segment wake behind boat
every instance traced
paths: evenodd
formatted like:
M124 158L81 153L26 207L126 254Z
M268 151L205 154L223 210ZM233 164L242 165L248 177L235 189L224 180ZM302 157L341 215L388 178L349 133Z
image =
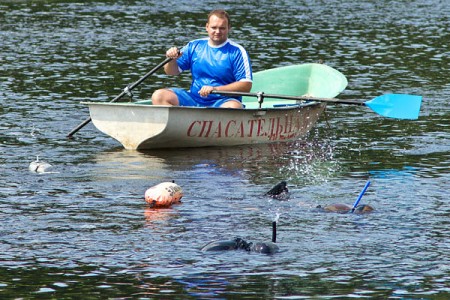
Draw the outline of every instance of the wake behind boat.
M90 116L95 126L101 131L117 140L127 149L138 150L164 148L223 146L269 143L295 140L306 134L315 124L325 108L326 104L320 102L299 100L294 101L265 97L261 93L261 97L243 97L244 109L209 108L162 106L153 106L150 100L130 103L111 103L83 102L89 106ZM326 65L313 63L307 64L287 66L254 73L252 92L280 94L289 96L334 97L344 90L347 85L346 77L338 71Z

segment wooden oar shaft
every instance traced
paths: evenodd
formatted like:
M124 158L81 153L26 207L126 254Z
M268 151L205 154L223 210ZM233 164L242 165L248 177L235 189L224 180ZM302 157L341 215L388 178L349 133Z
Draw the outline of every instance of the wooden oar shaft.
M69 138L70 138L77 132L82 128L88 124L90 121L91 123L91 119L89 116L87 119L78 125L78 126L71 130L67 136Z
M250 92L241 92L217 91L213 91L214 94L218 94L236 96L243 96L263 98L272 98L288 100L309 100L323 102L337 103L357 105L365 105L365 101L355 100L345 100L334 98L326 98L307 96L293 96L274 94L267 94L263 92L254 93Z
M151 70L141 78L129 87L130 90L134 89L134 88L140 84L147 78L165 65L170 61L173 59L171 58L167 58Z
M120 94L110 101L109 100L110 103L118 101L121 98L140 84L147 78L161 68L170 61L172 60L171 58L167 58L159 64L134 83L126 87ZM71 137L77 132L91 121L91 118L89 117L72 130L67 136L67 137Z

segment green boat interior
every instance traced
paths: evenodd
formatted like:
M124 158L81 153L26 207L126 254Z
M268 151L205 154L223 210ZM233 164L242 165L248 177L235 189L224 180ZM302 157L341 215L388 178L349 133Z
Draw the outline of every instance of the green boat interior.
M289 100L264 97L264 94L295 96L306 96L326 98L331 98L335 97L343 91L347 87L348 82L344 75L338 71L324 64L312 63L307 64L293 65L280 67L257 72L253 73L253 86L251 92L262 94L262 101L261 108L276 108L287 107L297 105L295 100ZM243 96L243 103L247 109L256 109L260 107L260 101L259 97ZM142 100L134 103L138 104L151 105L151 100Z

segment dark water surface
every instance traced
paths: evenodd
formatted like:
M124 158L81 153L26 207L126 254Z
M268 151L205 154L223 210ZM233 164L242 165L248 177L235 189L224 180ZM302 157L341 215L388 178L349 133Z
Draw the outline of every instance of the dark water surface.
M106 298L192 299L197 298L246 299L366 298L450 299L449 169L450 165L449 58L450 6L448 1L272 1L225 1L221 3L233 16L232 38L244 45L251 54L254 71L291 64L322 61L346 74L350 84L340 97L350 99L370 99L385 93L420 94L424 99L419 121L386 120L364 107L331 106L308 137L293 143L248 147L193 149L141 152L123 150L118 143L88 125L69 140L64 136L89 115L81 101L108 101L163 60L165 49L204 35L205 14L217 6L217 1L0 1L0 168L0 299L26 298L83 299ZM201 253L198 248L213 239L231 239L238 236L253 242L270 239L272 220L278 218L278 244L282 252L271 256L243 252ZM173 178L185 190L184 202L169 209L153 210L144 205L144 192L150 186ZM376 212L364 216L319 213L313 207L338 202L351 205L368 179L372 183L361 202L375 206ZM188 86L189 77L169 78L158 72L135 90L136 99L147 99L155 88L168 85ZM280 202L264 197L264 193L281 180L287 180L292 195L289 201ZM28 172L28 164L38 156L54 165L54 173L38 174Z

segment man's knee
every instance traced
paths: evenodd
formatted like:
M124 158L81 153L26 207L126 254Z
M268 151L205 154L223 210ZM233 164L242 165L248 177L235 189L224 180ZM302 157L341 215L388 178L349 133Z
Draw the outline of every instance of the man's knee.
M159 89L153 92L151 99L152 99L152 103L156 105L163 104L164 104L164 91L165 93L164 89Z
M222 104L220 107L225 108L243 108L242 103L236 100L232 100L228 101Z
M153 92L152 97L151 97L153 105L178 105L178 102L176 94L172 91L167 89L159 89Z

